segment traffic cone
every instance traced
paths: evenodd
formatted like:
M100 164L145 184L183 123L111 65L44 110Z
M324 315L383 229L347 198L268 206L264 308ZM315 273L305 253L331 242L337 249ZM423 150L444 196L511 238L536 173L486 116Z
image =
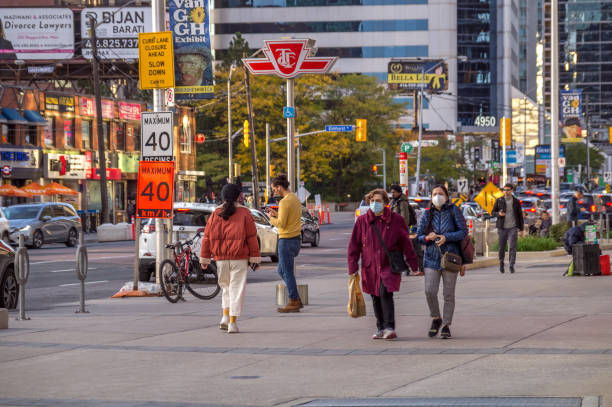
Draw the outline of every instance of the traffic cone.
M331 224L330 215L330 211L329 204L326 204L327 214L327 224Z
M468 225L469 231L469 236L473 236L473 222L474 221L470 220Z
M325 219L325 215L321 205L318 206L319 218L319 225L324 224Z

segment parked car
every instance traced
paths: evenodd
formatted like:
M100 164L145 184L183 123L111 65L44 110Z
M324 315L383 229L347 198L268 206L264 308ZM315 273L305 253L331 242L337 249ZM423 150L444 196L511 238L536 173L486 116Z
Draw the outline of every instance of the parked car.
M210 216L218 206L214 204L196 203L175 202L172 232L174 241L178 240L183 241L193 238L198 230L205 227ZM141 281L149 281L155 269L156 249L156 235L154 218L143 220L142 230L139 240L139 275ZM250 209L257 228L258 240L262 257L269 256L273 262L278 262L278 231L269 221L268 217L261 211L254 209ZM197 239L192 247L193 254L199 255L201 248L201 240Z
M9 234L9 240L13 243L18 243L19 235L23 235L27 246L35 248L39 248L46 243L64 243L69 247L74 247L78 242L78 237L82 230L80 217L75 210L70 204L58 202L48 202L50 203L22 204L10 206L5 209L5 215L9 222L10 227Z
M461 207L462 212L466 222L473 221L477 221L480 219L479 218L474 209L471 205L466 204L462 204Z
M312 247L317 247L320 242L320 232L319 227L318 220L310 214L306 208L302 208L302 212L301 221L302 224L301 229L301 234L302 244L306 243L310 243Z
M18 297L18 286L14 270L14 259L15 253L13 248L4 240L0 242L0 308L13 309L17 307Z
M8 243L10 243L9 235L10 233L10 226L9 222L4 213L5 208L1 209L0 210L0 239Z

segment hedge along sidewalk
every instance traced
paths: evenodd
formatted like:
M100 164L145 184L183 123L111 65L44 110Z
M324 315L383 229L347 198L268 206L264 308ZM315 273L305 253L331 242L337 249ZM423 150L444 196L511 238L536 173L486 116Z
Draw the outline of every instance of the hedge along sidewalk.
M517 252L517 260L535 259L545 257L560 257L568 255L564 248L547 251ZM499 260L497 256L497 251L489 251L490 257L479 257L475 258L473 263L466 265L466 270L471 270L495 266L499 264ZM600 250L612 250L612 243L600 244Z

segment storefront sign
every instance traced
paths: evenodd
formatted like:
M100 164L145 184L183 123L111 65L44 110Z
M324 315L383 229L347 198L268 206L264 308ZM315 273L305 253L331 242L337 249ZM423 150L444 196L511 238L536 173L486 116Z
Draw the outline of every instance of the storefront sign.
M81 116L87 116L92 117L96 116L95 98L80 97L79 110ZM102 111L102 115L103 119L114 119L114 101L106 99L101 99Z
M73 96L57 95L45 95L45 109L48 110L62 112L75 112L75 102Z
M106 168L106 176L107 180L111 181L112 180L121 180L121 170L117 168ZM87 179L98 180L100 180L100 168L91 168L88 174L87 175Z
M151 7L147 7L101 8L84 8L81 13L81 37L85 40L82 50L83 56L88 59L92 59L92 46L90 36L91 28L90 16L100 25L96 28L98 56L102 59L138 59L138 34L152 31Z
M44 172L44 178L57 179L85 179L88 168L88 164L85 155L77 154L69 154L47 153L45 155Z
M4 166L7 165L13 168L39 168L40 164L40 150L36 149L0 149L0 166Z
M120 119L127 120L131 120L140 121L141 117L141 105L137 103L119 102L119 115Z
M73 12L67 8L0 8L0 23L2 27L2 37L0 41L0 60L60 60L73 58L74 52L74 33Z

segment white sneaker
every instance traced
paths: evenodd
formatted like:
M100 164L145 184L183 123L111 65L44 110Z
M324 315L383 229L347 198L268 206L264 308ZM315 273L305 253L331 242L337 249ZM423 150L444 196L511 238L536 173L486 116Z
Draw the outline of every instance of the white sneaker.
M226 316L224 315L221 320L219 324L219 328L222 330L228 330L229 318L229 316Z
M231 334L232 333L239 333L239 331L236 323L229 323L228 327L227 332Z

